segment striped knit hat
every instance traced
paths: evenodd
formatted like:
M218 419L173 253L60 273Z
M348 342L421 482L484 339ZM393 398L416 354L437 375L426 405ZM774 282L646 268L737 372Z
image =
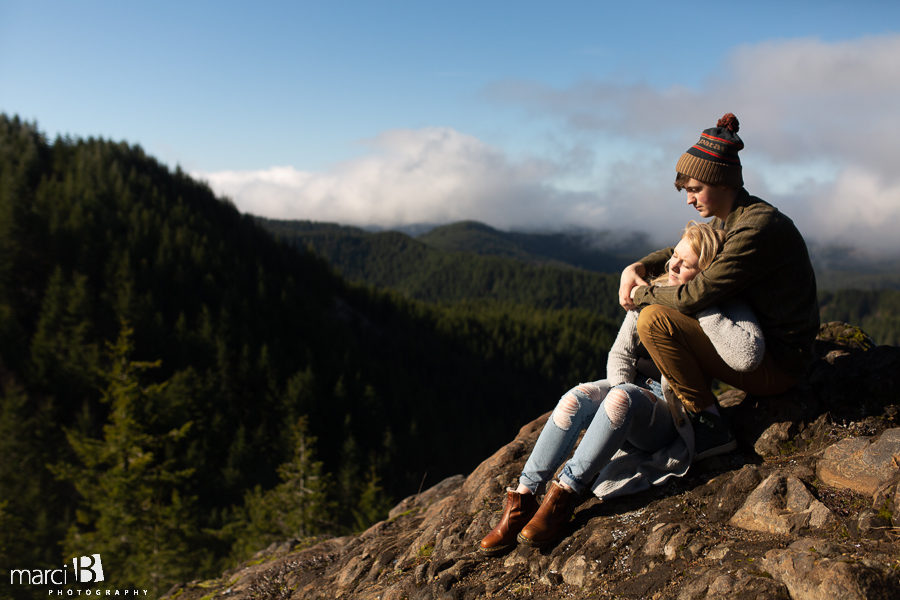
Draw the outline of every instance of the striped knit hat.
M717 126L703 131L698 142L686 151L679 159L676 166L677 172L708 184L735 187L743 187L742 170L738 153L745 145L737 134L739 127L739 120L731 113L727 113L717 122Z

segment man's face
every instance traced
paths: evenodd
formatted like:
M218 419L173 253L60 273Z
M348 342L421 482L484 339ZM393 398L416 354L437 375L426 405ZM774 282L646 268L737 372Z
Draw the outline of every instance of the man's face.
M719 186L713 186L691 178L683 188L687 194L687 204L693 206L703 218L718 217L724 220L731 211L734 199L734 193L731 189Z

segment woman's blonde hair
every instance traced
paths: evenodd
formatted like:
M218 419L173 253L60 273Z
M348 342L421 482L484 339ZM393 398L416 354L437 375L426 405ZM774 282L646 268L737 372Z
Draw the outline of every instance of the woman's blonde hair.
M709 266L720 251L724 242L725 232L721 229L716 229L707 223L699 223L693 220L688 223L683 232L681 239L686 239L692 250L698 257L697 267L701 272ZM652 285L666 285L669 267L667 261L664 273L652 281Z

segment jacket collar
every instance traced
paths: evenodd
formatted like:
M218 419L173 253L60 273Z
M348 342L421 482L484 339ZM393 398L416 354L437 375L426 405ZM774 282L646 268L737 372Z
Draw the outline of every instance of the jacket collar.
M726 218L724 222L724 228L729 231L737 221L743 214L747 207L755 203L759 200L751 197L745 188L741 188L735 197L734 204L731 211Z

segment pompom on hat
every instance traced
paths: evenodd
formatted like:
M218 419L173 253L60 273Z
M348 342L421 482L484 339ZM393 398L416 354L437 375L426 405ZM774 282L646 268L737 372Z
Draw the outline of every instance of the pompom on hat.
M745 145L738 135L739 121L733 113L727 113L717 122L717 126L703 131L699 140L680 157L676 166L677 172L708 184L735 187L743 187L742 170L738 153Z

